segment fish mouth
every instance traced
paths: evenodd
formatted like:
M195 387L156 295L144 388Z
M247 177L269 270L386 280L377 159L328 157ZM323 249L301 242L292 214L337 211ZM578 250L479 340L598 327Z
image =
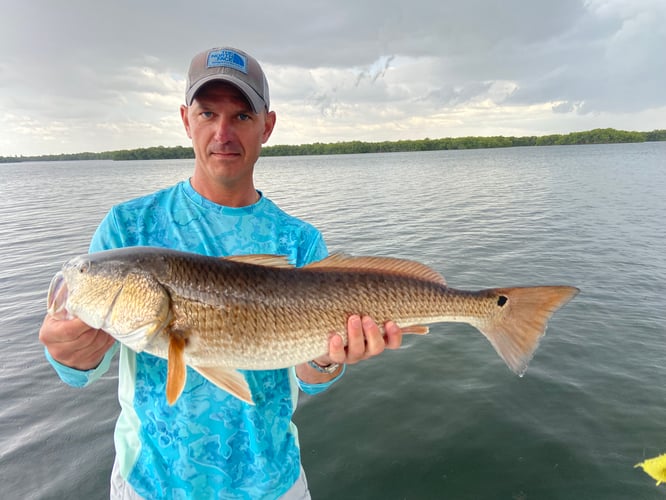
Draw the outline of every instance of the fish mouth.
M66 308L68 293L66 281L62 272L58 272L51 281L47 298L47 311L49 315L58 320L68 319L70 316Z

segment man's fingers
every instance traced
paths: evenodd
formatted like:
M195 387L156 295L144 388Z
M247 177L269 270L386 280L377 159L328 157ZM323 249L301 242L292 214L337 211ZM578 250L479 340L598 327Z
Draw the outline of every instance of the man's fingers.
M93 360L99 359L103 357L109 349L113 346L116 341L113 337L100 330L96 331L98 332L94 342L90 347L90 359Z
M345 347L341 336L333 333L329 342L329 351L328 356L332 362L337 363L353 364L380 354L386 349L398 349L402 342L402 330L392 321L385 322L383 331L370 316L361 317L357 315L353 315L348 318L347 327L347 346Z
M47 315L40 329L39 336L40 341L44 344L53 358L62 364L80 370L87 370L97 366L105 354L115 341L112 337L101 330L92 328L79 319L63 320L57 320Z
M348 320L348 331L347 356L346 363L351 364L358 362L365 357L366 345L363 330L363 325L361 319L358 315L351 315Z
M385 348L385 340L377 324L369 316L364 316L362 319L363 332L366 344L364 354L365 358L377 355L383 352Z
M346 362L346 352L344 343L342 337L336 333L331 335L329 342L329 357L332 363L342 364Z
M85 370L91 369L98 366L105 354L115 344L115 339L101 330L89 329L81 335L76 341L51 345L49 351L52 357L61 363L76 369Z
M45 318L39 333L39 338L41 342L47 345L53 343L63 343L75 341L92 328L79 319L75 318L68 320L58 320L48 315Z
M396 325L393 321L389 321L384 325L385 333L385 343L387 349L397 349L401 346L402 342L402 332L401 328Z

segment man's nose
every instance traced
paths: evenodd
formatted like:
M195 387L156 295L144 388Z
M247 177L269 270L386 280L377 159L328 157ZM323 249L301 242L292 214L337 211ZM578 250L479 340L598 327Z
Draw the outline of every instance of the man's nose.
M233 125L232 120L228 117L221 116L218 121L215 133L215 139L220 142L228 142L234 138L235 134L235 129Z

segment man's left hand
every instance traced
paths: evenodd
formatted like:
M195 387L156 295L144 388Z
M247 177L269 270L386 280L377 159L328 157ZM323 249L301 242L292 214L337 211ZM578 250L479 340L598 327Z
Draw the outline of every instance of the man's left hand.
M338 334L332 334L329 343L329 353L314 360L317 364L324 366L334 363L343 364L354 364L381 354L386 349L398 349L402 342L402 331L394 322L389 321L384 324L384 333L371 317L367 316L361 317L357 315L353 315L348 318L347 327L348 343L344 345L342 337Z

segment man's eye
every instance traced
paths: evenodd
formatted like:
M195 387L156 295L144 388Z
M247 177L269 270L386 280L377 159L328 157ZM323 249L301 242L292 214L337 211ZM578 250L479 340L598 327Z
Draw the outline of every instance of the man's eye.
M206 119L208 119L212 117L213 115L213 113L209 111L203 111L201 114L202 117Z
M240 113L238 116L239 120L242 121L246 121L250 119L252 117L248 114L244 113Z

